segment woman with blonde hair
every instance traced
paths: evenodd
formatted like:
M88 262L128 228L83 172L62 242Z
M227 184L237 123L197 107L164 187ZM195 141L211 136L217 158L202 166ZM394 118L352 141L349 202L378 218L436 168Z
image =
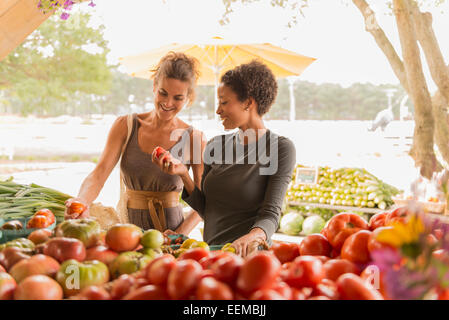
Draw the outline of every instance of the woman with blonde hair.
M188 235L195 226L201 219L194 210L184 218L182 207L179 205L180 194L183 188L183 183L180 177L161 172L156 164L151 162L152 152L157 145L169 151L178 150L184 151L182 155L175 155L192 170L195 183L199 188L203 169L203 161L192 162L194 152L201 154L205 146L201 133L177 117L178 113L187 105L192 103L195 97L195 86L199 75L198 68L198 61L182 53L170 52L162 58L153 72L154 110L144 113L118 117L110 130L105 148L95 168L83 182L76 198L68 200L66 204L68 209L75 199L89 207L99 194L115 165L120 161L121 178L126 188L126 204L128 221L145 229L155 228L161 231L171 230L177 233ZM70 215L70 210L66 210L66 219L75 218ZM80 217L86 217L90 215L87 209Z

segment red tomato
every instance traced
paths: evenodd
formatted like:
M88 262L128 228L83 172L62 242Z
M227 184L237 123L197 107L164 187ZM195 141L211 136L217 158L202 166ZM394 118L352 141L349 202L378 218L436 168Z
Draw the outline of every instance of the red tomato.
M68 200L71 201L69 206L67 210L67 215L74 219L78 218L79 217L86 211L87 208L88 207L81 202L76 200Z
M286 279L286 283L295 288L309 287L314 288L324 277L323 265L321 261L313 256L299 256L292 262L290 266L288 275Z
M346 239L351 235L361 230L368 230L368 224L363 218L356 214L352 213L339 213L331 218L328 222L326 233L328 241L334 249L339 250L341 249Z
M199 262L203 268L204 269L209 269L214 262L224 257L226 257L230 255L235 255L233 254L228 252L224 252L220 250L216 250L218 251L214 251L210 252L209 256L202 258Z
M166 151L165 149L159 146L157 147L156 148L156 158L159 158L161 154L165 153Z
M50 226L51 225L50 221L46 216L40 215L34 215L27 223L27 228L30 229L37 228L41 229L42 228L46 228Z
M100 286L96 286L92 285L83 289L76 297L76 299L83 300L111 300L111 295L104 288Z
M118 253L109 249L105 246L99 245L101 246L95 246L90 248L86 250L86 256L85 260L97 260L102 262L108 266L118 255Z
M324 235L316 233L318 234L312 234L305 237L301 242L299 247L300 255L325 256L330 256L332 248L329 242Z
M36 216L41 215L47 217L47 218L49 221L50 225L54 223L56 220L55 216L51 210L47 209L42 209L38 211L33 215Z
M292 288L292 293L291 300L305 300L310 297L314 289L305 287L305 288L300 289L294 288Z
M121 252L132 251L140 244L140 240L143 234L141 229L137 226L132 224L116 224L109 229L106 234L105 240L108 247L113 250L117 252Z
M226 284L217 280L212 277L207 277L200 280L198 287L196 291L196 298L199 300L233 300L233 292L230 287Z
M368 242L371 236L371 231L366 230L362 230L353 234L346 239L343 245L341 252L341 258L346 259L353 262L362 264L370 262L370 254L368 250Z
M329 262L324 263L323 267L325 275L325 279L329 279L330 280L335 281L343 274L348 273L352 273L357 275L359 274L359 270L357 266L352 262L348 260L342 259L335 259L331 260L327 261Z
M407 207L400 207L387 214L386 218L385 219L385 226L391 225L391 223L395 222L399 222L406 223L409 215L410 213Z
M33 242L36 245L46 242L52 236L53 232L52 230L46 229L39 229L41 230L36 230L29 234L27 238Z
M323 256L317 255L319 256L314 256L314 257L319 259L323 264L332 259L328 256Z
M375 289L365 283L362 278L358 276L351 273L347 273L340 276L336 283L338 291L342 300L383 300L383 298L379 292Z
M128 293L123 299L124 300L168 300L169 298L168 293L167 295L166 291L163 287L155 285L146 285L139 288Z
M360 276L367 285L372 287L380 292L384 299L388 299L384 282L383 277L383 273L379 270L377 266L373 265L370 265L365 268L360 275Z
M244 264L244 260L239 256L233 254L226 257L221 258L216 261L212 264L210 269L213 273L214 277L218 280L223 282L233 287L235 286L239 273L243 264Z
M46 275L50 277L54 277L60 268L60 264L52 257L41 254L38 254L33 256L29 259L22 260L14 265L9 271L10 275L14 278L17 283L19 283L28 276L40 274Z
M326 296L313 296L313 297L306 299L309 300L333 300L331 299Z
M189 249L181 254L178 258L178 260L182 260L191 259L196 261L200 261L201 259L209 256L209 250L206 249L202 247L198 247L190 249Z
M337 287L334 281L327 279L323 279L316 287L312 293L314 296L325 297L328 299L333 300L338 300L339 298Z
M298 244L294 243L280 242L275 242L270 249L279 260L281 264L292 261L298 256L300 255L299 248Z
M112 282L112 286L110 291L111 297L111 299L116 300L122 299L125 295L129 293L136 282L136 279L132 276L128 274L122 274L124 275L120 275L117 279Z
M388 248L394 248L390 245L379 241L377 239L378 234L384 230L391 229L393 228L390 226L386 226L384 227L380 227L374 230L371 234L370 238L368 242L368 250L370 253L376 250L378 250Z
M168 276L167 283L167 287L169 296L173 299L188 299L192 293L196 290L202 270L201 265L197 261L193 260L182 260L177 262L176 266L171 270Z
M152 263L147 269L147 278L151 284L160 285L166 285L169 273L175 267L176 263L176 259L171 255L163 255L157 260Z
M286 300L286 298L277 291L272 289L261 289L256 291L250 296L250 300Z
M237 280L237 288L244 294L249 294L257 290L271 287L273 285L277 278L281 269L281 265L278 259L271 253L262 251L249 256L241 267Z
M271 289L276 291L282 296L286 299L290 300L292 298L293 292L292 288L286 283L282 281L278 281Z
M0 300L12 300L13 298L14 292L17 286L16 282L12 276L5 272L0 272Z
M43 275L32 275L23 280L17 287L14 293L14 300L61 300L63 297L63 291L61 287L58 282L51 278L47 276Z
M369 221L369 228L372 232L373 231L378 228L381 227L385 226L385 221L388 214L388 212L380 212L382 213L378 213L372 216Z

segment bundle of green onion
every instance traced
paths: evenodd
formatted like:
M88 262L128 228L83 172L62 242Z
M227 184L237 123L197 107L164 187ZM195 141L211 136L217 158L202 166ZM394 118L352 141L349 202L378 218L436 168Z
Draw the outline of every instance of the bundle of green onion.
M50 188L43 187L33 183L29 185L18 184L12 181L12 176L7 181L0 181L0 218L5 220L27 218L32 216L38 210L46 208L52 211L55 215L58 221L62 221L64 218L65 205L64 204L67 199L71 198L71 196Z

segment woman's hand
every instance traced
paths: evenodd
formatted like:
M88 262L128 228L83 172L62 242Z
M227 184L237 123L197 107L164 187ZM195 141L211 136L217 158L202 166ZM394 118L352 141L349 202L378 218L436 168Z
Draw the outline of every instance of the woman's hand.
M233 242L232 245L236 250L236 254L241 255L239 256L245 257L257 250L259 244L262 244L266 240L266 236L264 231L260 228L253 228L249 233L241 237Z
M164 231L163 234L168 236L169 235L177 235L178 233L170 229L168 229Z
M79 198L69 198L65 203L66 208L65 211L64 215L64 219L75 219L88 218L89 216L89 207L85 204L83 200Z
M168 150L159 155L159 157L156 156L158 147L153 150L152 155L152 162L159 166L162 171L168 174L181 176L187 174L188 174L188 170L186 166L180 161L172 156Z

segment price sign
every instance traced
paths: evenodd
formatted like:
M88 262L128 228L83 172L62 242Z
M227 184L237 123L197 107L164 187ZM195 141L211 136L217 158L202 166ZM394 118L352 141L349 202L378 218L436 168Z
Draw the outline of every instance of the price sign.
M296 171L295 184L315 184L317 183L318 175L318 168L297 168Z

